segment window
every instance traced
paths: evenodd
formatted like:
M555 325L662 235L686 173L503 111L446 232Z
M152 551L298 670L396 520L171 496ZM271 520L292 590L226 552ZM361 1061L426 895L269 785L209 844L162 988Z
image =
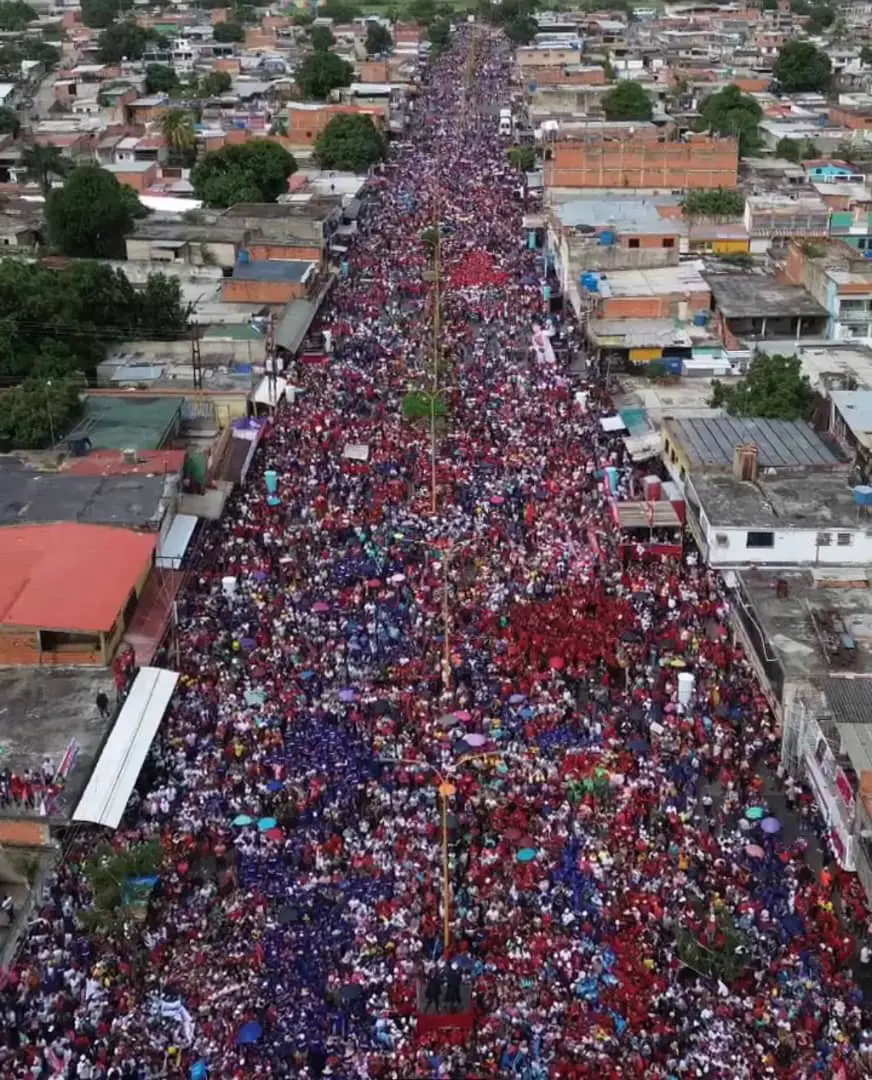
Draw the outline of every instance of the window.
M640 248L640 242L639 238L632 237L628 239L628 248L632 249L636 249Z
M727 534L721 533L717 533L715 536L715 542L718 547L727 547L729 544L729 539Z
M837 534L837 540L838 546L851 546L852 542L852 534L848 532L841 532Z
M820 532L817 537L817 547L824 547L832 545L832 534L827 532Z
M675 242L674 237L664 237L662 240L662 248L674 248Z
M770 548L774 547L774 532L749 531L746 536L746 548Z

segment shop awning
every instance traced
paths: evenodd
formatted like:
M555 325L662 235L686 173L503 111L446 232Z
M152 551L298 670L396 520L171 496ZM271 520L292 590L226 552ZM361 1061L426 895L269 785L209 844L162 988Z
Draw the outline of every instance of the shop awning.
M252 400L256 404L274 407L283 399L288 388L288 383L286 379L277 376L272 386L273 381L268 376L264 376L253 393Z
M317 311L317 306L308 300L300 299L290 300L286 306L276 328L275 340L277 345L288 352L295 353L301 345Z
M152 667L143 667L138 673L73 815L73 821L92 823L114 829L118 827L153 740L159 728L179 678L179 673Z
M155 563L158 568L179 570L199 519L194 515L176 514L166 535L158 544Z

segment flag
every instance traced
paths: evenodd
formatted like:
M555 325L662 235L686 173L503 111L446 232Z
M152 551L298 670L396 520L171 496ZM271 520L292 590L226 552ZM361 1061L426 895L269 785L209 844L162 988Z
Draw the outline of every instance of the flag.
M189 1012L180 1000L173 1001L159 996L153 1004L153 1012L162 1019L170 1020L180 1025L184 1039L188 1044L193 1040L194 1030L194 1024Z

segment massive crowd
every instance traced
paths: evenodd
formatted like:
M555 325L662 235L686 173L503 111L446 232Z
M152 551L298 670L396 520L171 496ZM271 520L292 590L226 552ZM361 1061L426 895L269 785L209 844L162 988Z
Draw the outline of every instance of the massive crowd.
M603 469L631 470L620 439L601 429L611 403L597 385L582 386L533 336L544 315L541 271L520 227L526 195L498 137L494 107L509 99L509 45L465 26L430 68L412 118L410 140L369 183L369 213L322 317L333 355L298 361L295 398L270 426L248 482L204 541L181 605L181 685L115 844L119 849L158 836L166 856L144 923L85 934L76 916L90 901L74 853L52 878L3 993L2 1078L128 1080L166 1075L218 1080L512 1076L531 1080L862 1077L872 1065L869 1020L848 972L855 943L841 930L831 879L818 877L768 814L756 766L777 756L778 733L744 658L724 631L729 599L719 580L691 558L640 562L623 555L608 513ZM431 512L429 430L402 416L408 388L427 385L432 356L431 224L439 218L445 281L441 338L436 513ZM449 943L444 947L441 785L448 783ZM573 347L578 334L568 314L557 320L556 344ZM434 1014L452 1007L457 1025L441 1030Z

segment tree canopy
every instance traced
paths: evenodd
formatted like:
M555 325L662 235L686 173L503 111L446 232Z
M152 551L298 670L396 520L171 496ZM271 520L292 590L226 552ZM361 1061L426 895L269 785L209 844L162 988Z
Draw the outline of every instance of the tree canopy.
M760 140L758 125L762 117L762 110L755 98L743 93L736 85L729 85L722 90L708 96L701 102L697 124L698 130L724 135L732 135L738 139L740 155L747 155L760 147Z
M72 163L57 146L28 143L23 147L20 160L20 165L29 180L38 183L43 196L46 200L53 187L54 179L62 179L72 170Z
M174 68L161 64L153 63L147 65L145 73L145 89L147 94L155 94L159 93L170 94L177 92L180 86L179 78Z
M385 140L368 115L351 113L333 116L316 140L314 150L319 163L325 168L363 172L385 155Z
M133 7L132 0L82 0L81 5L82 20L85 26L94 29L105 29L118 19L121 13Z
M152 274L143 288L135 288L121 271L95 261L77 261L65 269L55 270L13 259L0 260L0 376L4 381L71 377L77 373L79 380L92 378L97 364L102 360L108 343L138 338L171 339L185 335L189 313L182 301L179 280Z
M351 85L355 73L352 65L332 52L313 52L306 57L295 72L295 79L300 90L306 98L325 100L334 89Z
M191 181L196 197L212 207L227 207L240 202L273 202L287 190L287 179L297 168L295 158L277 143L262 138L242 144L229 146L205 154L192 170Z
M728 413L734 416L792 420L809 418L813 404L814 393L807 376L803 375L801 359L794 355L768 355L757 353L749 366L746 377L733 386L713 380L711 406L725 408Z
M778 140L775 147L775 152L777 157L796 163L813 158L818 156L818 146L812 139L793 139L785 137Z
M530 146L513 146L507 152L508 159L512 165L520 171L527 172L531 171L535 168L536 160L536 153L534 147Z
M348 23L361 16L361 8L355 3L348 0L328 0L318 10L319 16L329 18L338 23Z
M451 25L448 19L442 16L433 19L428 26L428 37L433 50L437 55L446 49L450 39L451 29Z
M783 91L788 93L797 92L824 91L829 88L832 71L831 61L827 55L807 40L791 39L780 50L773 69L774 77Z
M232 78L228 72L213 70L204 76L200 82L199 87L200 93L205 97L219 97L230 90L232 85Z
M370 21L367 25L365 44L367 55L371 57L376 55L389 53L393 47L393 40L390 32L383 24Z
M146 213L133 189L119 183L114 175L96 165L84 165L73 169L68 175L62 188L52 188L46 201L45 216L50 243L65 255L80 258L103 258L124 257L124 239L136 219Z
M699 217L738 217L744 212L745 202L745 195L737 188L725 188L721 187L710 189L696 189L688 191L681 202L684 213L688 218Z
M652 113L652 102L640 83L630 80L623 80L602 97L602 105L606 118L610 121L647 121L651 119Z
M37 18L37 12L22 0L0 0L0 31L7 32L20 31L26 28L28 24Z
M70 430L83 411L81 393L84 387L81 380L73 379L40 380L32 379L4 391L0 398L0 448L13 449L40 449L50 446L54 439Z
M0 106L0 134L11 134L16 137L19 133L21 128L21 123L18 115L15 110L5 106Z
M538 22L529 14L519 14L505 23L503 28L508 38L514 43L520 45L526 45L533 41L539 30Z
M310 33L310 38L313 49L317 52L326 52L334 46L336 40L329 26L320 24L312 27Z
M132 21L119 21L111 24L101 33L98 42L98 58L102 63L117 64L123 59L139 60L150 44L161 39L155 30L142 27Z
M218 22L214 27L213 32L213 40L218 43L233 43L245 41L245 31L243 26L238 22L232 21Z

